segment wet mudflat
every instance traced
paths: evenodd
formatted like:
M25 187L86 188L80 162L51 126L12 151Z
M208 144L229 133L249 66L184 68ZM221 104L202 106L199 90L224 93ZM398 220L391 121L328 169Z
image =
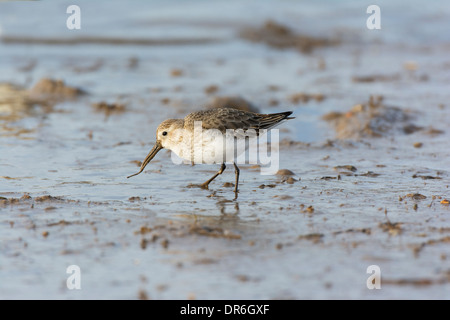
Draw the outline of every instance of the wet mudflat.
M161 2L143 3L119 18L120 7L104 9L101 2L86 5L82 29L79 34L55 26L51 19L39 34L32 27L38 17L57 14L58 7L51 4L33 4L39 14L19 23L14 17L30 14L28 9L9 3L0 5L0 20L3 40L0 44L0 298L79 299L450 299L450 174L449 121L449 40L442 31L449 13L438 6L404 13L395 2L388 8L398 16L384 17L382 30L370 31L365 27L366 10L343 2L341 14L331 17L330 8L276 1L260 6L251 2L227 3L219 1L208 5L195 3L170 6ZM234 200L232 165L210 185L210 191L188 186L206 181L220 166L174 165L170 153L162 150L141 175L128 180L153 145L157 125L166 118L180 118L193 111L231 103L240 107L269 113L292 110L296 118L280 125L279 170L276 175L261 175L258 166L242 164L239 199ZM76 264L81 270L81 290L68 290L66 268ZM381 272L381 290L367 289L368 266L379 265ZM89 11L103 7L106 18L90 21ZM256 17L249 22L245 12L252 9ZM412 33L411 25L424 26Z

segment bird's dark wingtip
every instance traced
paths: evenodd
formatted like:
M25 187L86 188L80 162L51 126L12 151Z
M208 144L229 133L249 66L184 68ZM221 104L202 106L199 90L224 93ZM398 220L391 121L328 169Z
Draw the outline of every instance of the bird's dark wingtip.
M286 118L284 118L288 120L291 119L295 119L295 117L288 117L294 112L292 111L287 111L285 112Z

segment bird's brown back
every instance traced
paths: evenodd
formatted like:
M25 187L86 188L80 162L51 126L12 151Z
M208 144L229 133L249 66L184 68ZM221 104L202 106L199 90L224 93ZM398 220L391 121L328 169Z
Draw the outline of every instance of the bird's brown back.
M224 133L228 129L241 129L245 130L252 129L256 130L265 129L269 129L275 126L284 120L293 119L295 117L288 117L293 113L291 111L269 114L261 114L230 108L218 108L209 110L194 112L185 117L184 124L185 129L194 129L194 122L201 121L203 129L217 129Z

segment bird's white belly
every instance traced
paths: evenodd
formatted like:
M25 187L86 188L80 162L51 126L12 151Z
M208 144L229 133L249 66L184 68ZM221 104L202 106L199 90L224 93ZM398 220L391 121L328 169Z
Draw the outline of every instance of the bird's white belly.
M196 137L192 135L185 135L180 142L170 147L171 150L179 157L195 164L218 164L235 162L237 158L247 150L249 146L249 139L241 138L236 138L235 135L229 134L222 134L217 130L203 130L202 134Z

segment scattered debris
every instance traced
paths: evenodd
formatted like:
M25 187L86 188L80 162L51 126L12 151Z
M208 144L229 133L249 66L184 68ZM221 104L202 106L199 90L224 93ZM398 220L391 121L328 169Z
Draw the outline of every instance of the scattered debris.
M275 198L282 200L288 200L293 199L293 197L289 195L276 195L272 197Z
M234 184L229 182L225 182L223 185L223 187L234 187Z
M134 57L130 57L127 62L127 68L130 69L136 69L138 67L139 63L139 58L132 56Z
M259 109L251 103L248 101L240 97L236 96L224 96L220 97L214 97L214 99L209 103L207 107L211 109L216 108L231 108L258 113Z
M378 177L380 174L372 172L373 171L366 171L368 172L361 174L356 175L358 176L373 177Z
M184 74L183 70L179 69L175 69L177 68L173 69L170 71L170 75L173 77L179 77L183 75Z
M170 103L170 98L163 98L160 100L161 104L166 105Z
M300 212L302 213L306 213L311 214L315 212L313 211L315 211L313 206L312 205L308 206L305 210L304 207L306 206L302 204L301 206L300 204Z
M269 188L273 188L277 186L274 184L264 185L266 184L262 184L258 187L261 189L263 189L267 187Z
M334 39L320 38L297 34L287 27L276 22L269 20L262 27L256 28L246 28L240 32L240 36L245 39L254 42L262 42L268 45L279 49L294 48L303 53L311 53L314 49L327 46L331 46L339 44L340 40Z
M0 120L9 120L14 121L20 119L21 113L26 112L33 106L34 102L28 95L26 90L19 86L8 83L0 83Z
M372 232L370 228L362 228L356 229L350 228L352 229L349 229L341 231L337 231L333 232L333 235L338 235L344 233L363 233L369 235L371 235Z
M298 236L297 240L309 240L316 244L322 242L323 240L324 234L320 233L313 233L309 234L303 235Z
M212 94L216 93L219 89L217 85L209 85L211 86L207 86L204 90L206 94Z
M84 90L66 85L63 80L56 80L48 78L42 78L28 91L28 95L31 100L37 103L44 105L52 106L58 103L68 100L73 100L87 93Z
M424 132L427 134L433 136L443 134L445 133L445 131L438 129L436 129L432 127L431 127L426 131Z
M419 286L429 286L435 284L444 284L450 282L445 278L441 279L437 279L419 278L413 278L391 279L387 279L383 278L383 285L398 285Z
M405 197L412 198L410 199L417 200L423 200L427 198L426 196L418 193L413 193L415 194L410 193L405 196Z
M367 83L374 82L385 82L396 81L400 79L400 77L397 73L393 75L378 75L358 76L354 76L352 79L353 82Z
M190 228L190 233L206 236L219 238L236 239L241 239L241 235L235 234L228 230L225 230L221 228L217 227L212 228L207 226L197 226L195 225Z
M401 223L391 223L389 220L388 222L382 223L379 224L379 226L384 232L388 232L391 235L395 236L401 234L402 230L401 225Z
M405 62L403 66L405 70L412 71L416 71L418 68L418 63L415 61L408 61L406 62Z
M287 176L292 176L294 175L295 177L295 173L290 170L286 169L281 169L277 171L276 175Z
M298 181L292 177L288 177L285 182L288 184L292 184L296 182L294 181Z
M311 94L301 93L298 93L291 95L289 98L290 101L295 104L302 103L306 103L310 101L310 100L314 100L318 102L320 102L324 100L325 96L322 94Z
M104 101L100 101L102 102L92 104L92 105L97 112L103 112L107 116L112 115L110 114L115 114L125 112L126 108L124 104L116 103L108 103Z
M45 195L47 196L42 196L34 198L34 201L37 202L56 201L61 201L65 200L61 197L56 197L49 195Z
M142 289L141 288L138 292L138 299L141 300L149 300L149 297L146 291Z
M413 178L420 178L424 180L433 179L442 179L441 177L435 176L437 177L426 175L425 176L421 175L414 174L412 177Z
M161 242L161 246L165 249L167 249L169 245L169 240L167 239L163 239Z
M350 165L341 165L333 167L334 170L339 171L345 170L353 172L356 172L357 170L358 169L354 166Z
M410 123L411 115L402 109L398 107L387 106L383 104L383 98L380 96L376 98L371 96L368 102L363 104L358 104L346 113L332 112L324 115L322 119L330 123L335 128L337 139L358 139L370 137L381 137L392 131L398 131L409 134L423 129Z
M418 256L421 251L422 250L427 246L443 243L450 243L450 236L447 236L442 238L436 239L431 239L427 241L413 247L413 251L416 257L417 256Z

